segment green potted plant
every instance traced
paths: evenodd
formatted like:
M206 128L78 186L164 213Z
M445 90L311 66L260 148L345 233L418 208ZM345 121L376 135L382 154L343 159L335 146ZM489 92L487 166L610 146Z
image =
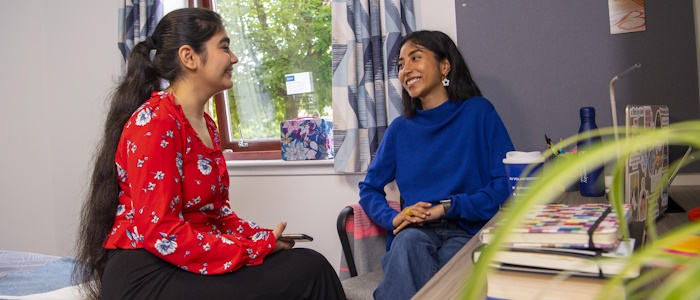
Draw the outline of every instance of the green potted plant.
M653 147L661 140L667 141L669 145L687 145L700 149L700 119L692 121L675 123L659 129L642 131L632 137L617 143L613 141L601 143L592 147L584 154L580 154L565 161L551 164L540 173L538 180L531 182L528 190L510 201L509 208L501 213L499 221L502 222L495 234L492 243L482 252L462 293L464 299L483 299L486 283L487 274L490 270L495 253L501 249L504 241L512 230L535 205L549 203L559 197L561 192L556 187L567 186L579 179L579 170L584 167L599 166L603 164L614 169L613 181L608 196L610 203L618 214L618 219L624 219L621 215L621 208L623 204L624 168L627 157L639 149ZM700 287L697 280L700 276L700 257L690 257L675 262L685 268L672 270L660 268L653 268L626 283L627 289L633 291L638 288L658 281L664 276L664 284L645 295L627 295L631 300L637 296L650 299L700 299ZM656 233L654 218L647 216L646 223L648 240L656 241L648 244L641 250L636 252L624 262L628 268L637 268L650 262L668 258L662 249L682 239L688 235L700 233L700 222L694 222L674 229L666 233L661 241ZM599 295L597 299L608 299L605 293L624 280L620 275L606 279L606 285ZM589 134L571 136L562 142L564 147L574 145ZM597 133L602 136L609 136L615 133L614 128L603 128ZM650 199L657 199L660 187L652 193ZM629 234L626 223L621 222L625 236ZM678 165L678 162L673 162L670 169ZM652 210L646 210L649 215Z

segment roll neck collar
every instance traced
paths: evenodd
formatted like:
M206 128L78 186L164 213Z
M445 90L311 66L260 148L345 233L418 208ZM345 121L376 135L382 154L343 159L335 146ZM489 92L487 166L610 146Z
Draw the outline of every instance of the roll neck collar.
M454 100L449 99L437 107L427 110L422 110L418 109L414 117L416 122L425 123L437 123L442 122L449 118L453 114L457 111L463 101L458 101L456 104Z

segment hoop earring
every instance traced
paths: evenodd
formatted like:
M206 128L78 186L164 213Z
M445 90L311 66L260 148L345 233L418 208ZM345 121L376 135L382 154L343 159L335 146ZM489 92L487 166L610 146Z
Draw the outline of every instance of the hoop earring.
M446 87L450 85L450 81L451 80L447 79L446 75L443 75L442 85Z

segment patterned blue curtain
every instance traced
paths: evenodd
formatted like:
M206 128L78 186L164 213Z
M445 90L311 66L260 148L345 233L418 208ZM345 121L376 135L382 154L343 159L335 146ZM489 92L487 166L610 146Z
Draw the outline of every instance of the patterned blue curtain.
M396 67L398 46L404 36L416 30L413 9L413 0L332 0L332 16L333 88L332 92L335 154L334 163L336 172L340 173L365 172L374 157L389 122L402 114L401 89Z
M124 75L126 71L126 62L134 46L145 39L152 34L156 26L164 14L163 9L163 5L161 0L119 0L118 17L118 47L122 54L121 67L121 74Z

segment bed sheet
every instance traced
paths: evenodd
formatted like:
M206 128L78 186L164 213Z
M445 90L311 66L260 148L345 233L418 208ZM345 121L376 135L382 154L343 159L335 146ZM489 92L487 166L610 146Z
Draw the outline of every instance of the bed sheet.
M24 252L8 251L0 250L0 299L78 299L77 288L71 281L71 276L75 260L73 257L63 257Z
M20 272L29 271L46 265L61 258L62 257L26 252L9 251L0 250L0 278L1 278L10 274Z

